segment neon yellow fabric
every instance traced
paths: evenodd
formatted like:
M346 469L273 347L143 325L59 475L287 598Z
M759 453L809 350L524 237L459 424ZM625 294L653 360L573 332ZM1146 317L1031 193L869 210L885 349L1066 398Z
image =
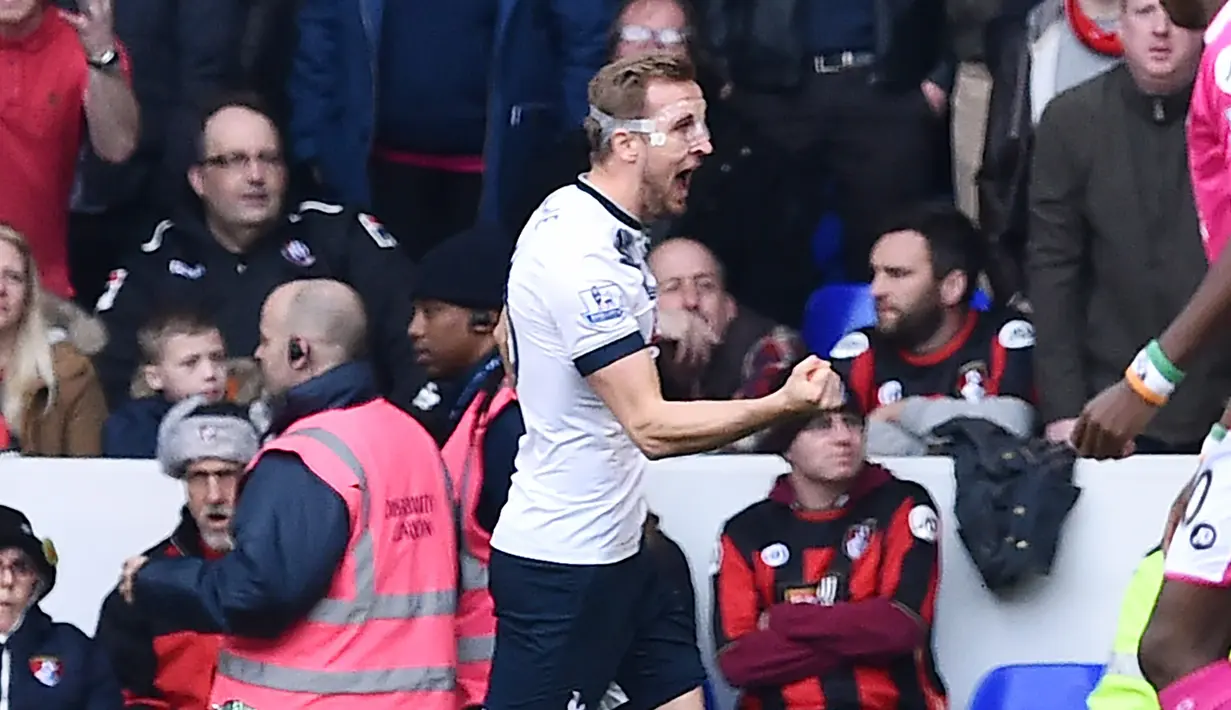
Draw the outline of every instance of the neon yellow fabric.
M1137 659L1137 653L1141 638L1151 615L1163 582L1164 563L1163 552L1158 550L1146 557L1139 565L1125 593L1120 610L1111 658L1106 672L1087 701L1088 710L1159 710L1160 706L1155 690L1142 676Z

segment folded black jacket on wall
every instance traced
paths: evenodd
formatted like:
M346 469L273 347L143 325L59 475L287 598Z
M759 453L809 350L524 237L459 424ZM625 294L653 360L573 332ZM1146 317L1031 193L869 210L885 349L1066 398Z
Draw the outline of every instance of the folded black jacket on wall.
M1076 454L1070 447L1039 440L1023 441L990 421L959 417L937 428L934 433L945 442L936 453L953 456L956 488L955 509L959 536L990 592L1004 594L1025 582L1050 573L1061 536L1063 524L1079 497L1080 489L1072 483Z

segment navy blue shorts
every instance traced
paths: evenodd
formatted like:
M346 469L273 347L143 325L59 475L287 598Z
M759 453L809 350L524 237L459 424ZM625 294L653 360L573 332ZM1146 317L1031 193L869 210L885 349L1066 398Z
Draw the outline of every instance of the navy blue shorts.
M562 710L581 707L596 710L612 682L628 697L627 710L651 710L702 685L705 676L694 634L694 610L686 608L659 573L658 567L643 544L642 550L628 559L609 565L569 565L525 559L493 550L490 566L490 587L497 614L496 646L486 710Z

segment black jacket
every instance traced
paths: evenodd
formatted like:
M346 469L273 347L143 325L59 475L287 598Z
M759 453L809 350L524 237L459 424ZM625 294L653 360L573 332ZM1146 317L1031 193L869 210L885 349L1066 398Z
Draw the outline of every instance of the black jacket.
M296 623L324 596L347 550L351 529L347 502L293 453L273 451L264 453L245 480L234 517L235 549L216 561L193 558L151 560L135 577L135 602L142 613L171 620L180 629L257 638L275 638ZM346 408L370 402L375 396L371 371L365 363L350 363L335 368L288 391L273 427L274 434L285 430L293 422L323 411Z
M763 91L785 90L796 86L803 77L805 60L796 20L802 0L705 0L702 20L716 71L736 86ZM892 89L914 88L927 78L948 91L952 89L955 67L948 39L945 0L865 0L876 4L876 52L878 59L874 75L876 83Z
M137 254L111 276L107 289L98 302L98 310L111 336L108 345L94 361L112 410L126 399L130 380L139 360L135 332L160 307L201 307L212 315L223 334L230 357L250 357L257 345L261 304L276 287L296 279L328 277L346 282L358 291L367 310L371 351L374 355L381 392L388 392L405 380L419 377L407 331L410 315L409 286L414 267L388 232L369 216L320 202L304 202L243 255L232 254L220 245L198 217L161 222Z
M55 622L36 605L26 615L21 624L0 647L0 653L10 654L9 710L120 710L124 705L119 684L104 650L74 625Z
M1076 502L1081 490L1072 483L1076 455L1070 447L1040 440L1022 441L993 423L981 419L959 418L940 426L933 432L945 442L938 453L953 457L956 488L955 513L959 526L958 534L989 590L1001 594L1034 577L1050 573L1064 521Z
M95 637L110 656L123 688L126 708L141 710L192 710L207 707L221 637L215 634L184 632L166 618L142 613L140 608L125 601L114 589L104 600ZM201 540L199 528L185 507L180 523L171 535L142 554L149 559L204 559L207 554L217 558L218 553L208 553Z

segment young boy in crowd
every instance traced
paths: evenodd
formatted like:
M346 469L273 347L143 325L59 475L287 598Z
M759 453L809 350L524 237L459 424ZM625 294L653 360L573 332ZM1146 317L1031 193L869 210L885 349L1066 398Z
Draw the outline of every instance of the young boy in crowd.
M108 458L154 459L159 423L174 404L193 395L204 395L211 403L227 398L228 373L225 343L217 326L204 314L186 310L176 310L153 316L137 333L141 364L134 387L134 398L116 408L106 421L103 431L103 455Z

